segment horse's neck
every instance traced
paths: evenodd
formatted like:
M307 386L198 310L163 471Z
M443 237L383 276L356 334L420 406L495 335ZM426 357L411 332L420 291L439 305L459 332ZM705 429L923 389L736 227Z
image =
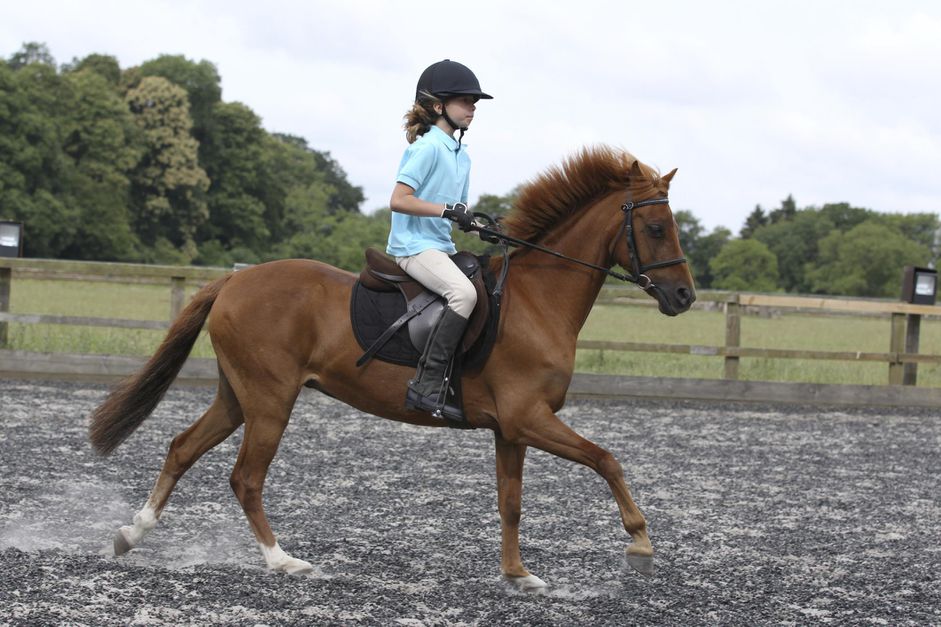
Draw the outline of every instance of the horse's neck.
M509 288L523 295L526 306L533 309L543 318L549 313L554 324L566 329L576 336L586 320L606 278L603 272L537 251L531 250L513 257L510 274L512 281ZM605 201L576 214L539 243L569 257L608 268L609 246L613 235L604 225L612 222L605 218Z

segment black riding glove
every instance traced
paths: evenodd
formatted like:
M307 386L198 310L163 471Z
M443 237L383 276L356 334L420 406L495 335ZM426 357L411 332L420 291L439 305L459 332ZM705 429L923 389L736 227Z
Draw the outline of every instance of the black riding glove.
M474 216L466 205L460 202L453 204L446 204L441 216L457 223L460 229L465 232L473 231L474 223Z

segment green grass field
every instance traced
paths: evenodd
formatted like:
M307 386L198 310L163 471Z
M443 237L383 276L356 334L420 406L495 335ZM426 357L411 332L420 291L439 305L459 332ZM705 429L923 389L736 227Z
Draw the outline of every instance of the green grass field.
M11 291L11 312L22 313L156 320L168 319L170 308L170 286L74 281L15 279ZM886 352L889 348L890 319L786 314L773 318L746 316L742 317L742 346L768 348ZM651 307L596 305L581 335L580 339L722 346L726 321L722 312L692 311L674 318L665 317ZM8 348L31 351L144 356L152 353L164 336L164 331L133 330L77 326L10 323L8 333ZM724 365L722 357L588 350L578 351L576 370L582 372L651 376L675 376L697 378L722 378ZM740 368L741 379L829 383L887 384L888 364L814 360L742 358ZM941 320L922 320L920 353L941 354ZM941 366L921 363L918 373L919 386L941 386ZM198 357L211 357L214 353L204 333L192 353Z

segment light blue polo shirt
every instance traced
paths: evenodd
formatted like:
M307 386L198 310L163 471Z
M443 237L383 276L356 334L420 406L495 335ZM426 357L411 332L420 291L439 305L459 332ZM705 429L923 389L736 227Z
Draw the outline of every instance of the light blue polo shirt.
M396 181L407 185L415 190L415 196L425 201L442 204L460 202L467 203L471 161L463 145L459 147L459 142L436 126L432 126L429 131L420 137L406 149L401 161ZM388 240L387 253L397 257L411 256L428 249L437 249L450 254L457 252L451 236L452 222L444 218L415 216L392 211L391 228Z

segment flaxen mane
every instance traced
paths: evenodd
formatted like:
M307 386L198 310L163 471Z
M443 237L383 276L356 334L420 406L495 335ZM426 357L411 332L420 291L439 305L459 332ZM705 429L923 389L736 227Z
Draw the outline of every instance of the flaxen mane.
M523 186L513 208L503 221L507 234L530 241L538 241L558 224L579 208L584 207L614 190L627 188L630 170L636 158L625 150L618 150L606 145L599 145L586 148L564 160L561 166L553 166L530 182ZM647 178L655 185L660 177L651 167L640 164Z

